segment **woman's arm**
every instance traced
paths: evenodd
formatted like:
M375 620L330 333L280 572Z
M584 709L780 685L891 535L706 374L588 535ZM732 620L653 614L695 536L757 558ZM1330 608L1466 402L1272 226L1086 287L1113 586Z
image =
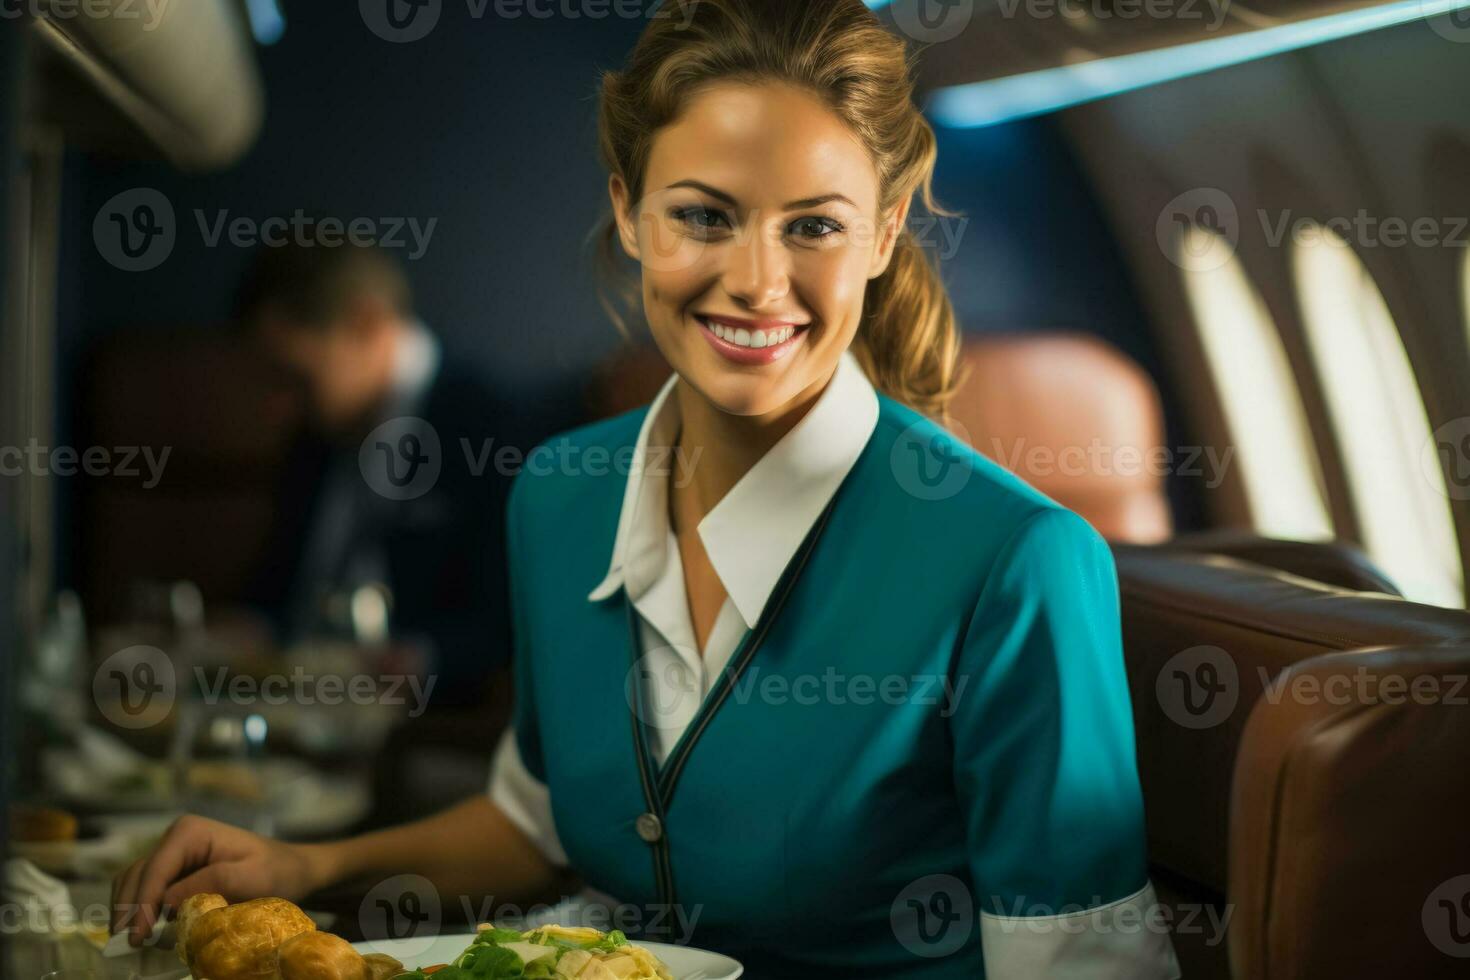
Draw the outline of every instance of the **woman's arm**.
M442 896L494 896L497 901L526 905L558 899L567 873L551 863L490 799L477 796L421 821L336 842L317 844L286 844L201 817L184 816L171 826L154 852L128 868L114 883L112 930L130 929L133 946L148 935L162 908L176 908L185 897L202 892L218 892L232 902L270 895L298 901L310 893L348 882L377 880L408 872L425 876Z
M1014 530L997 558L979 597L954 670L967 687L950 722L955 742L954 780L967 815L970 858L987 977L998 980L1078 974L1108 980L1162 980L1178 976L1178 967L1148 879L1142 798L1136 768L1130 696L1123 661L1116 571L1108 545L1082 518L1059 507L1038 511Z
M320 868L321 883L314 890L350 881L373 880L404 873L416 873L428 879L442 896L495 896L498 901L527 905L558 898L565 872L548 861L541 852L492 800L478 795L420 821L329 844L303 846L317 852L312 859Z

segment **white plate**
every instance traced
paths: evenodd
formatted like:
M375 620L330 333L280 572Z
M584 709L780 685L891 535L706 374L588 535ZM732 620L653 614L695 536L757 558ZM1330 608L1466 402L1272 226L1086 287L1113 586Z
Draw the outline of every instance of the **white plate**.
M651 942L635 942L654 954L666 965L677 980L735 980L743 974L743 966L729 957L689 947ZM384 953L402 961L407 969L450 962L465 950L475 937L473 932L428 938L366 942L354 944L354 948L363 953Z

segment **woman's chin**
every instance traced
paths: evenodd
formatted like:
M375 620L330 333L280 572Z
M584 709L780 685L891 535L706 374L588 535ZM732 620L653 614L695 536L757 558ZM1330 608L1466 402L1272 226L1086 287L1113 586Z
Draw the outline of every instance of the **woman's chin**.
M727 414L745 417L758 417L778 412L784 402L769 390L741 391L737 390L722 394L711 400L715 406Z
M756 417L778 412L789 399L778 379L725 370L721 370L693 379L698 390L714 407L727 414L746 417Z

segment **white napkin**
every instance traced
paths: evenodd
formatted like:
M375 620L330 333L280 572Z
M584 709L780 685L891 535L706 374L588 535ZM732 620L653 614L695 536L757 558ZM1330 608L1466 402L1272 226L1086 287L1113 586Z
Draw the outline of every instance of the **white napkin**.
M13 858L5 860L4 879L0 892L8 905L28 908L33 907L50 910L69 906L71 901L69 890L65 883L43 871L32 862L23 858Z
M132 954L138 951L129 943L129 932L125 930L114 934L109 938L102 951L102 955L106 958L112 958ZM160 918L154 924L151 934L144 942L144 947L158 945L163 938L171 922L167 922Z

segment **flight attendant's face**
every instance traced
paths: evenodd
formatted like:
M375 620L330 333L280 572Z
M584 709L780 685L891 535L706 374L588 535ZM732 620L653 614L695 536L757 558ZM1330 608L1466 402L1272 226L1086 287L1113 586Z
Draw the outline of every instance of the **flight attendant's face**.
M858 330L867 282L885 271L908 207L906 202L887 216L878 214L879 179L867 151L843 122L814 96L788 85L719 83L700 90L674 122L658 132L651 149L642 199L633 202L622 178L613 175L609 187L624 249L641 263L644 309L656 344L683 380L722 411L743 416L778 415L824 385Z

